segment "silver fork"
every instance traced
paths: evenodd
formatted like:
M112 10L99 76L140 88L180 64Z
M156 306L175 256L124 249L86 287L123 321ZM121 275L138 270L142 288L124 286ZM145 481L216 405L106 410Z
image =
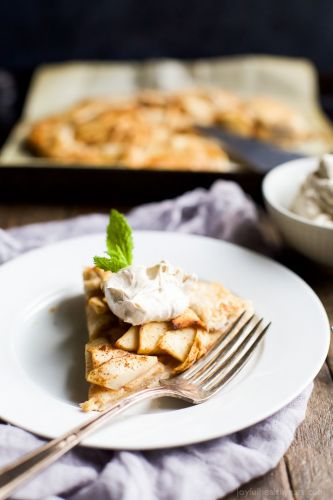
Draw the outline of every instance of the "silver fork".
M20 458L11 464L0 469L0 499L5 499L17 488L47 467L79 443L85 437L111 418L115 416L132 406L145 400L163 397L172 397L181 399L192 404L201 404L215 395L239 370L243 368L269 328L270 324L263 326L263 319L258 320L254 314L247 319L245 310L229 328L226 334L212 347L210 351L185 372L168 380L162 380L157 387L145 389L137 392L95 416L91 420L76 427L68 432Z

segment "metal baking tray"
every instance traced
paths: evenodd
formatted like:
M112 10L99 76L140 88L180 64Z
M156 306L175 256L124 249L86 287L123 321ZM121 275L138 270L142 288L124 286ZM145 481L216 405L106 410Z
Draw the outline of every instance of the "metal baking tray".
M313 66L305 60L265 56L236 57L182 62L174 60L158 60L135 63L75 62L42 66L34 74L20 121L13 129L0 154L0 196L2 200L14 199L18 200L76 201L132 204L172 197L199 186L208 187L215 179L223 178L236 181L247 191L254 195L259 195L261 175L235 163L230 173L145 169L136 170L124 167L112 166L67 165L32 156L24 146L24 140L31 123L38 119L66 108L75 102L87 97L130 95L143 88L155 88L170 90L203 85L215 85L234 91L242 96L269 95L300 109L315 127L325 131L325 140L320 144L306 145L308 151L315 153L331 152L333 144L333 133L331 124L322 111L318 102L317 74Z

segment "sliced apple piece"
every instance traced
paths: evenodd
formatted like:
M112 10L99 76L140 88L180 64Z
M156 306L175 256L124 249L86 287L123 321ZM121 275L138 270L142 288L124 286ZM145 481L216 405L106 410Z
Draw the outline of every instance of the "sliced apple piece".
M139 377L133 380L124 386L125 391L131 391L149 387L156 385L158 381L162 378L167 376L168 371L166 367L160 362L153 365L149 370Z
M194 342L190 350L188 355L184 361L174 369L174 371L177 375L177 373L181 373L188 369L195 362L199 359L199 352L200 352L196 343Z
M189 353L194 341L196 332L195 328L186 328L180 330L168 331L162 336L158 344L158 348L167 353L173 357L181 361L184 361Z
M139 377L148 371L154 364L158 363L158 358L155 356L147 356L125 353L125 355L120 357L115 357L106 362L99 367L89 372L87 379L90 382L114 390L118 390L133 380Z
M84 412L95 410L100 411L117 402L117 401L128 394L130 394L139 389L156 386L161 379L168 377L169 371L162 363L158 362L153 365L150 369L138 378L134 379L119 390L114 390L90 383L89 394L89 399L80 405Z
M99 349L92 352L92 364L93 368L96 368L100 366L111 359L118 358L125 356L126 354L123 350L119 349L114 349L103 351L103 347L102 345Z
M97 368L102 364L113 358L121 357L127 354L121 349L114 349L109 341L105 338L99 338L86 344L86 369L87 373L93 369Z
M124 396L124 390L116 391L109 389L96 385L90 384L89 391L89 399L80 405L83 411L87 412L90 411L101 411L105 409L112 404L116 402L122 397Z
M171 321L173 328L178 329L176 330L191 327L193 328L198 327L204 327L203 323L199 317L192 309L188 308L180 315L176 317L172 320Z
M207 352L212 344L210 341L210 335L206 330L197 329L194 341L188 354L184 361L175 368L174 369L174 373L180 373L185 371Z
M138 351L139 343L139 333L140 327L138 326L133 326L129 328L129 330L116 341L115 346L116 347L123 350L131 352L136 352Z
M169 324L166 322L151 322L141 326L139 333L139 343L138 354L161 354L164 352L158 346L159 341L165 332L169 330Z

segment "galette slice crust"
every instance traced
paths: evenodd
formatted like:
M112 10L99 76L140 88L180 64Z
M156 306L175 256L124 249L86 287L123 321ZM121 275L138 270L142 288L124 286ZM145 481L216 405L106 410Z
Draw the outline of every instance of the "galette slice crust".
M200 281L190 297L190 307L182 314L168 322L153 322L134 327L119 320L109 310L104 308L105 300L102 290L103 281L110 275L96 268L89 268L84 271L84 284L86 295L86 306L89 341L86 345L86 379L90 384L89 399L80 406L85 411L95 410L102 411L110 404L140 389L157 385L161 379L183 372L207 352L220 336L224 334L232 321L245 309L250 310L252 305L233 294L219 284Z

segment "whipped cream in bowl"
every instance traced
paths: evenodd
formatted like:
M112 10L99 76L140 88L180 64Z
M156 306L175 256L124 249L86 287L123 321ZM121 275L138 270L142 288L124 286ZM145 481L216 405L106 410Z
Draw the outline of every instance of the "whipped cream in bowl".
M331 225L333 228L333 155L326 155L322 156L317 169L307 175L305 181L301 186L291 206L291 210L295 213L309 220L322 225Z
M173 266L164 260L157 264L150 267L139 265L132 265L111 274L104 283L104 293L110 310L118 317L124 321L133 325L141 325L153 321L168 321L179 315L187 309L190 301L189 296L196 284L197 276L185 274L181 268Z
M284 163L271 170L265 177L263 183L263 195L267 211L278 228L285 243L305 256L328 269L333 269L333 252L332 173L333 155L325 155L320 158L316 157L306 157Z

